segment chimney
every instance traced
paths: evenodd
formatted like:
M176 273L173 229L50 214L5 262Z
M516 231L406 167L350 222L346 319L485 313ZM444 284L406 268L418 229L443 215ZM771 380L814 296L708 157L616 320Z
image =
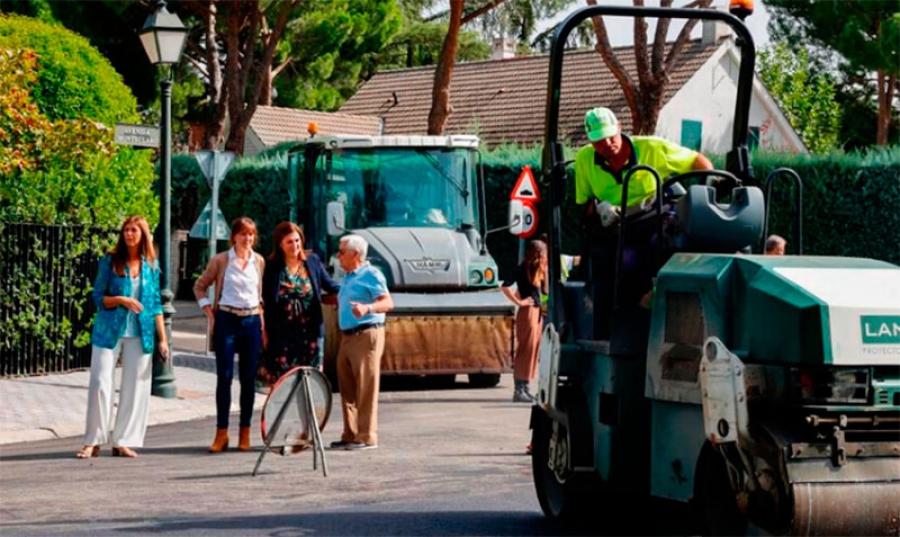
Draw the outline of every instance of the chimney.
M492 45L492 51L491 60L500 60L512 58L516 56L515 40L503 37L494 37Z
M712 45L716 44L724 37L730 35L731 31L729 25L712 20L702 20L702 32L701 43L704 45ZM719 11L726 11L726 8L718 7Z

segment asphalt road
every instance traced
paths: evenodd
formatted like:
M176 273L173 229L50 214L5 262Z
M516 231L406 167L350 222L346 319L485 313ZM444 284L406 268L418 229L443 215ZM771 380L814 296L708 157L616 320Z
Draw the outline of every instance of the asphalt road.
M254 451L210 455L205 452L214 432L214 421L209 419L151 427L138 459L111 458L108 448L97 458L79 461L73 457L81 439L75 438L3 446L0 450L0 534L5 535L86 535L160 532L176 535L537 535L555 532L542 518L532 487L529 457L523 451L531 435L528 429L529 405L511 403L512 380L506 375L498 389L468 389L464 382L445 390L420 389L419 384L381 393L379 449L365 452L326 451L329 475L313 470L310 450L288 457L267 453L257 477L250 476L261 450L262 439L254 436ZM336 395L331 417L323 432L326 443L339 437L341 426L340 409ZM232 436L236 436L236 416L232 417Z
M251 475L261 451L262 439L255 435L253 452L205 453L214 433L214 420L206 419L151 427L138 459L112 458L107 447L98 459L75 460L80 437L0 446L0 532L3 536L122 535L150 533L180 536L419 535L524 535L597 534L616 535L685 534L677 528L684 513L644 501L625 509L601 504L591 525L578 528L551 526L541 514L532 483L530 457L526 455L530 406L511 402L512 378L505 375L499 388L470 390L464 382L447 389L430 389L422 383L405 383L383 392L380 401L379 450L356 452L326 450L329 475L313 469L310 450L288 457L267 453L257 477ZM323 435L326 443L338 438L342 427L337 394ZM236 437L237 416L232 416L232 436Z

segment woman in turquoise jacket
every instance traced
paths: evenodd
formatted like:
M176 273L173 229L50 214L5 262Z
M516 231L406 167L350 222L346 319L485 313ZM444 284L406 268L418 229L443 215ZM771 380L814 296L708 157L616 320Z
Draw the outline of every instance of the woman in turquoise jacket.
M93 286L93 300L97 309L91 334L92 352L84 447L75 455L79 458L98 457L101 445L109 441L109 425L115 389L114 375L117 358L121 353L123 366L118 409L112 437L112 456L137 457L133 447L142 447L148 419L152 365L151 358L155 343L154 331L158 334L162 359L168 360L170 352L164 328L160 296L160 274L147 221L142 216L131 216L123 223L116 246L100 260L98 274Z

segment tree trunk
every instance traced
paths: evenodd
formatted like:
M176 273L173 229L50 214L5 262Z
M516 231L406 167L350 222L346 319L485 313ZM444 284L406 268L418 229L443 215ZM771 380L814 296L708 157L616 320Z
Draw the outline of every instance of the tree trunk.
M208 83L207 92L209 96L209 102L206 107L203 137L200 142L201 149L208 150L214 150L221 144L224 132L226 93L226 88L222 85L223 74L217 46L218 33L216 28L217 8L215 1L209 0L202 5L202 14L205 30L204 57L207 69Z
M272 92L274 76L275 76L274 70L269 69L261 82L259 102L260 105L268 106L272 105Z
M432 106L428 117L427 134L432 135L438 135L442 134L446 123L452 111L450 103L450 92L449 88L455 63L455 55L458 48L458 38L461 24L464 0L451 0L450 21L439 59L435 69L432 97Z
M674 42L670 46L664 62L662 59L666 48L665 35L671 19L659 19L652 50L648 52L647 32L648 26L644 18L634 18L634 50L636 65L637 85L614 52L610 44L603 17L593 17L592 22L597 39L596 50L619 83L630 111L632 120L632 134L651 135L655 132L660 111L663 106L669 80L669 73L680 59L683 48L690 38L690 34L698 20L688 20ZM707 8L713 0L696 0L683 7ZM671 0L662 0L660 5L664 7L672 5ZM597 0L586 0L588 6L597 6ZM644 4L643 0L633 0L634 5L640 6Z
M231 52L235 51L236 61L240 62L237 80L231 80L232 86L229 92L228 111L230 122L229 134L225 146L227 150L243 155L245 132L260 102L264 86L271 83L272 67L277 45L284 32L289 14L299 4L298 0L270 4L272 9L279 8L274 26L270 29L266 27L265 16L258 1L246 2L251 8L244 11L239 19L245 23L240 26L230 25L228 65L232 64ZM262 42L261 56L257 52L258 44L257 39L258 34ZM228 71L226 67L226 80Z
M277 44L283 35L289 14L299 5L300 0L286 0L264 3L259 0L186 0L183 4L204 22L204 46L192 46L194 65L201 66L196 57L200 57L206 68L208 103L202 125L205 131L201 144L202 149L215 150L221 145L227 120L230 124L225 148L242 154L246 130L259 103L272 104L272 81L289 62L284 63L276 69L272 68ZM267 24L267 10L276 10L272 29ZM224 67L221 59L224 47Z
M887 145L888 141L890 124L892 115L892 108L893 96L896 83L896 79L893 75L889 75L882 69L877 72L877 84L876 84L878 108L876 138L876 145Z

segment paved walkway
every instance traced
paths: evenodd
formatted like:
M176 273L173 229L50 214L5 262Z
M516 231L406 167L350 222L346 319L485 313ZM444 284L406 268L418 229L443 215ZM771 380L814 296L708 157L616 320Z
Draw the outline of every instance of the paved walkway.
M86 369L67 373L0 380L0 444L4 444L81 436L84 432L89 374ZM151 397L149 425L155 425L215 416L215 393L216 377L214 355L206 353L205 319L195 303L178 301L172 327L174 376L177 393L176 398ZM238 411L239 384L235 381L233 388L233 411ZM265 397L256 397L256 407L260 408L265 401ZM120 384L121 368L116 369L116 386Z

